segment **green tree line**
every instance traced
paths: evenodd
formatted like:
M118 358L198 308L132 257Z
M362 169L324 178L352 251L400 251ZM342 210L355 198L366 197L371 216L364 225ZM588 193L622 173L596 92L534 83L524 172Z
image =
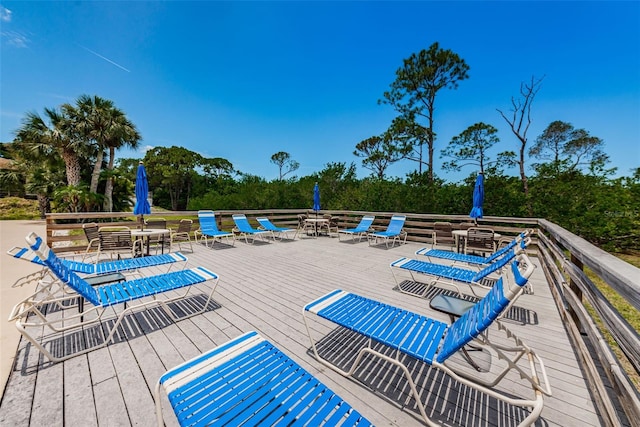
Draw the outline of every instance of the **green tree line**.
M301 177L289 176L301 166L286 151L278 151L267 160L277 167L278 178L272 181L235 169L229 160L222 158L206 158L183 147L157 147L148 151L143 159L115 159L117 150L124 147L137 148L142 138L136 127L113 102L96 96L81 95L75 103L44 109L44 114L27 113L12 142L0 145L0 156L14 160L11 167L0 170L0 190L5 194L36 194L41 212L124 211L131 209L136 170L139 160L145 164L155 205L172 210L311 208L313 183L318 182L321 188L323 209L429 213L465 215L471 210L473 186L477 172L485 174L485 213L492 216L539 217L553 221L607 250L638 249L640 167L633 170L631 176L615 178L601 139L560 120L552 122L533 142L529 137L533 103L544 78L534 78L521 84L519 95L512 98L510 110L496 110L509 126L515 138L515 150L505 149L492 156L502 144L494 126L481 122L474 123L449 141L439 153L435 150L437 138L434 114L438 92L445 89L455 90L461 82L469 78L470 67L456 54L435 44L408 57L396 72L396 78L379 101L379 105L391 107L397 114L385 132L354 143L354 155L372 175L358 179L354 162L330 162L320 171ZM404 177L387 177L388 166L401 161L415 162L416 168ZM446 172L472 169L471 173L460 183L446 182ZM441 176L434 168L434 159L438 155L444 160ZM504 172L513 165L519 168L519 177L509 176Z
M313 186L317 181L321 190L322 209L331 210L349 210L466 215L470 212L476 173L472 173L460 183L452 183L437 177L432 181L427 173L411 172L404 178L357 177L355 163L338 162L326 164L322 170L306 176L270 180L236 171L228 160L218 158L208 159L182 147L158 147L148 152L143 159L120 159L113 171L118 197L115 206L124 211L130 210L137 165L140 160L145 163L155 206L173 210L221 209L230 210L267 209L311 209L313 201ZM599 246L612 251L639 249L638 234L640 211L640 167L632 177L609 178L605 175L580 171L563 161L536 164L537 173L529 177L529 199L535 216L553 221ZM523 193L520 179L487 167L485 171L485 216L528 217L527 197ZM61 198L53 211L70 212L69 189L63 186L63 193L53 191ZM82 203L74 209L88 211L97 210L90 203Z

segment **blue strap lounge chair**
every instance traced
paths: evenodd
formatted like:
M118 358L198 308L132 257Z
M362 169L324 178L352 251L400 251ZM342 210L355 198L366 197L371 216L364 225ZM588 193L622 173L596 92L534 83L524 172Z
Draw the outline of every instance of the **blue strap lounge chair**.
M416 296L424 297L434 284L443 284L453 286L457 291L462 296L458 283L467 285L473 294L477 296L476 287L489 289L495 280L489 280L494 273L498 274L517 254L524 251L530 242L530 238L526 238L515 248L510 249L500 257L480 270L464 269L450 265L434 263L403 257L390 264L391 270L399 290L403 292ZM424 280L418 280L414 273L419 273L421 278L427 277L427 286L420 289L420 294L416 293L415 287L405 281L399 280L395 273L397 270L409 272L413 281L424 283Z
M155 388L156 413L159 427L165 425L162 410L163 396L166 395L179 424L183 426L281 426L295 425L322 426L357 426L366 427L372 425L347 403L280 350L253 330L169 370L161 376Z
M59 258L72 272L87 275L83 277L94 285L125 280L124 272L133 272L141 276L141 268L169 265L169 271L175 263L187 261L187 257L179 252L171 253L144 257L128 258L90 263L63 258ZM41 271L27 277L29 279L37 277L39 283L38 292L44 293L46 289L52 295L58 292L69 293L69 289L62 283L54 277L52 281L46 281L44 277L52 275L45 263L30 249L22 247L13 247L7 253L15 258L31 262L43 267Z
M200 226L199 230L195 230L194 236L197 243L198 236L202 236L200 238L205 240L205 246L208 246L208 238L212 238L212 246L214 245L216 240L221 241L222 237L226 239L227 243L229 243L229 239L232 239L231 245L235 245L235 236L233 232L222 231L218 229L214 211L210 210L198 210L198 215Z
M372 215L364 215L358 225L354 228L338 230L338 236L340 241L340 233L351 235L353 241L357 235L360 242L362 237L366 237L370 230L373 223L376 217Z
M522 407L525 413L520 425L529 425L538 418L543 408L543 397L552 395L543 361L524 342L496 320L528 281L534 268L525 254L521 254L513 261L509 280L501 278L487 295L451 325L428 317L341 290L336 290L306 305L303 310L303 317L315 357L321 363L345 376L354 376L363 360L369 369L372 364L371 357L363 357L368 354L398 366L403 373L422 416L428 425L436 425L428 416L409 369L409 364L415 365L403 355L417 360L434 369L440 370L458 382L501 401L498 405L504 404ZM315 322L326 323L325 320L365 337L351 367L341 368L325 357L321 356L311 332L319 327ZM501 363L493 365L491 371L480 375L448 360L472 340L473 345L496 353ZM509 375L510 381L525 380L532 389L532 398L519 398L513 394L513 390L522 388L510 385L497 387L510 371L515 371L517 375ZM341 352L340 342L331 341L332 350ZM498 326L491 329L491 341L487 330L496 321ZM353 345L354 340L350 339L344 345ZM423 372L423 368L414 366L415 371ZM501 339L494 344L494 334ZM427 387L423 393L428 393L431 388ZM341 354L339 359L343 361L345 356Z
M117 260L94 263L89 263L67 259L60 259L71 271L83 274L94 274L101 275L119 272L138 270L142 268L170 264L178 262L187 261L187 257L179 252L144 257L128 258ZM32 262L41 266L46 267L46 265L32 250L22 247L12 247L7 253L15 258Z
M387 248L390 240L392 243L392 248L396 241L399 242L406 243L407 233L403 229L406 218L404 215L393 215L385 231L372 232L368 234L369 245L378 243L378 238L383 239Z
M273 224L268 218L264 217L258 217L256 219L260 225L264 230L269 231L275 241L278 236L281 240L287 236L290 231L295 233L297 230L283 227L279 227Z
M506 245L499 249L491 255L485 257L444 250L436 249L422 248L416 251L416 255L423 255L429 257L431 262L435 262L430 258L443 259L453 261L454 263L461 262L474 265L485 265L489 264L517 245L521 240L527 237L531 234L532 230L525 230L513 239Z
M75 291L75 295L67 295L55 298L48 293L43 297L37 293L20 302L13 308L9 320L14 321L19 332L50 360L56 362L106 346L113 338L115 333L125 316L131 311L151 305L160 305L173 320L189 317L204 312L207 308L218 283L218 275L202 267L188 269L93 287L58 258L34 232L25 237L31 249L49 269L56 279ZM74 329L81 331L88 325L100 322L109 307L119 307L117 320L103 323L96 328L96 333L103 335L94 346L71 346L73 351L64 351L58 356L53 354L48 348L56 348L56 343L42 343L40 338L45 339L50 337L35 337L31 333L32 328L41 333L44 327L56 332L66 333ZM189 310L175 312L169 303L182 300L191 295L195 285L212 282L212 286L201 309L191 306ZM72 303L78 300L78 295L90 303L89 308L77 314L60 315L59 311L77 307ZM47 309L53 305L57 306L60 310L53 310L53 316L47 318ZM185 292L169 292L183 290Z
M232 218L236 225L235 231L239 232L244 238L246 243L248 243L248 236L252 236L252 243L254 243L256 237L263 238L263 235L271 233L267 230L262 230L253 228L250 224L247 218L244 214L233 214Z

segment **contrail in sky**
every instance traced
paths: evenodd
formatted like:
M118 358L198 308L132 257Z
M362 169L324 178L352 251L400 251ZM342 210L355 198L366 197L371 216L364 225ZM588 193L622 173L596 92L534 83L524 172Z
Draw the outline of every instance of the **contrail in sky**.
M130 72L130 70L107 58L84 46L78 44L78 46L79 46L84 49L98 57L110 63L123 70L127 72Z

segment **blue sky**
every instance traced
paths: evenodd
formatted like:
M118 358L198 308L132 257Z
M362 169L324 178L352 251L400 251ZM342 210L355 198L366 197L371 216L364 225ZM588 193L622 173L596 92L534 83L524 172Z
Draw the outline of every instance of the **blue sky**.
M55 2L5 1L0 3L1 46L0 69L0 141L11 141L25 113L74 101L81 94L97 95L112 100L136 124L143 137L142 147L182 145L207 157L224 157L240 171L274 179L279 171L269 160L272 154L285 150L301 165L296 174L302 176L322 170L328 162L356 162L360 178L369 174L352 153L357 142L385 131L396 114L391 108L377 103L394 79L402 60L437 41L442 48L453 50L470 65L469 76L456 90L441 90L436 99L435 125L437 158L450 139L481 120L498 128L500 141L493 152L518 149L517 141L496 109L508 112L523 80L546 76L533 106L530 145L550 122L561 119L600 137L619 175L629 176L632 168L640 167L640 2L522 1L328 2L209 2L75 1ZM436 174L454 183L474 172L470 167L457 174L443 172L436 157ZM417 166L405 160L389 168L388 175L402 177ZM142 157L144 152L121 151L119 157Z

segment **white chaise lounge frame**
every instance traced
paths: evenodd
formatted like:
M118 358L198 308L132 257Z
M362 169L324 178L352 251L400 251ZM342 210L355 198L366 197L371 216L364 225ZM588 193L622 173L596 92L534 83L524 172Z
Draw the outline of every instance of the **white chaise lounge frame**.
M533 271L533 265L524 253L512 263L513 283L505 283L501 278L483 299L451 325L340 290L336 290L307 304L302 311L304 321L315 358L324 365L347 377L353 376L366 354L375 356L400 368L410 388L421 415L427 425L438 425L429 418L408 368L403 362L401 355L410 356L444 372L459 382L508 404L532 409L519 425L531 425L539 416L543 408L543 395L551 396L551 391L543 362L534 351L500 322L496 320L509 305L511 300L517 296ZM346 371L320 355L311 331L309 314L314 314L315 321L328 321L360 334L367 338L368 344L360 349L351 367ZM447 364L447 359L473 340L474 346L491 348L506 365L502 370L494 373L492 379L481 379ZM495 388L510 371L516 371L520 378L530 384L533 398L519 398L506 394ZM488 329L493 322L512 345L498 344L489 338ZM391 357L376 350L372 345L374 341L393 348L395 356ZM524 358L528 365L528 372L517 363ZM525 268L522 273L518 267Z
M45 292L37 292L15 305L8 319L14 322L18 331L46 357L53 362L62 361L107 345L113 338L120 324L128 313L153 305L160 306L175 321L199 314L206 310L216 289L219 279L218 275L202 267L188 269L116 283L92 287L57 257L35 233L30 233L26 238L28 245L50 270L54 277L77 293L60 296L53 295L45 285ZM115 322L111 325L104 324L104 328L98 328L103 338L99 344L81 350L60 356L53 355L41 342L45 337L32 335L32 330L44 331L48 330L58 333L82 328L102 321L110 307L117 307ZM173 311L169 303L184 299L191 294L196 285L211 282L211 288L201 308L181 316ZM69 312L70 315L47 317L47 307L56 306L59 310ZM71 314L68 309L77 310L78 297L82 297L89 303L87 309Z

